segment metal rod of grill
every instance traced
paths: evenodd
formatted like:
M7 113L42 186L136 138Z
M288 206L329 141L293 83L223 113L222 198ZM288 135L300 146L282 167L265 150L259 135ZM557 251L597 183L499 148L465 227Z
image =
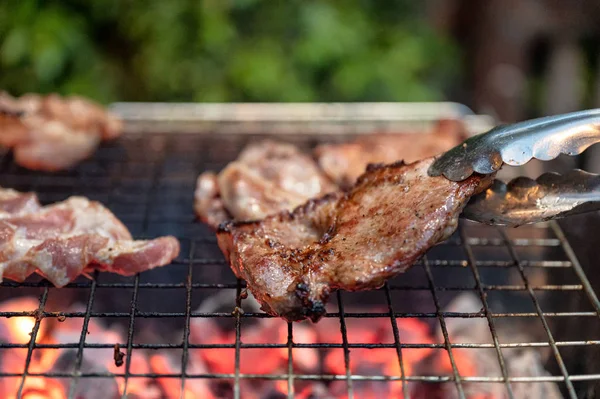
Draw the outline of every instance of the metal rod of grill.
M29 378L39 377L68 379L67 397L75 398L77 386L90 378L123 379L122 397L126 397L133 379L177 379L182 393L191 380L232 380L233 397L244 397L242 382L264 380L283 381L289 399L298 393L295 385L306 382L344 382L347 397L359 397L360 382L401 382L401 396L409 398L411 384L453 384L459 397L466 397L466 385L481 383L501 384L511 398L518 384L553 382L563 384L569 397L577 397L576 383L600 380L598 372L571 373L562 352L569 348L600 348L600 337L581 336L569 340L556 336L551 329L552 322L569 323L576 319L595 320L600 319L600 304L594 289L560 227L555 223L538 225L517 236L508 230L462 224L459 234L434 249L445 256L428 255L413 268L423 273L421 281L416 282L401 276L381 288L381 308L360 309L352 299L356 294L336 294L337 307L324 316L339 321L340 342L298 342L296 326L288 323L285 328L286 336L282 342L248 343L243 341L244 332L253 327L245 323L271 317L259 311L243 310L245 282L235 279L218 251L214 235L194 219L191 206L193 186L197 174L208 167L218 167L229 161L218 152L234 143L233 155L250 139L247 135L193 135L128 133L120 142L102 147L96 156L74 170L53 175L32 173L16 166L8 154L0 162L0 185L38 192L45 203L77 193L105 202L139 237L150 237L167 230L181 239L186 250L170 267L129 278L114 279L96 272L91 280L82 278L59 290L38 278L20 284L9 281L0 282L0 300L33 292L40 297L38 308L0 312L0 322L15 317L34 318L34 326L28 342L0 342L0 351L26 350L26 361L23 370L0 369L0 377L19 378L17 397L22 397ZM504 349L550 350L559 368L545 376L511 375L506 363ZM343 351L343 374L298 372L293 365L301 349ZM451 374L427 375L410 373L406 363L406 351L420 349L446 351L451 365ZM352 352L359 349L389 349L395 354L393 360L399 371L397 375L366 375L354 372L353 365L360 360ZM456 363L455 352L465 349L494 351L502 375L464 375ZM236 340L226 343L199 343L190 341L191 323L199 319L230 320ZM287 352L285 369L268 374L243 373L242 361L245 351L276 349ZM155 351L181 351L180 369L173 372L138 372L132 368L132 354ZM232 372L193 372L188 366L193 350L230 350L234 355ZM118 373L83 371L84 355L91 350L113 350L116 343L125 352L125 363ZM76 341L59 343L38 342L41 323L59 319L80 320L83 325ZM354 319L386 320L393 342L356 342L349 339L348 333ZM541 322L546 335L528 341L520 340L505 342L498 336L498 323L517 319ZM480 320L486 322L492 338L492 342L454 342L448 327L450 320ZM76 354L73 369L36 371L30 369L35 354L44 350L73 350ZM444 342L406 342L401 327L406 319L417 319L439 324ZM167 324L172 320L181 320L176 342L141 342L138 338L146 323ZM126 330L122 342L106 343L88 342L88 329L97 320L121 324ZM457 295L466 292L474 294L482 303L481 311L456 312L445 310L442 299L447 295ZM197 305L213 293L227 290L236 293L230 311L201 312L196 310ZM554 295L583 295L590 306L565 310L546 309L541 298ZM512 294L531 299L533 309L494 309L488 296ZM573 272L575 279L557 283L531 281L528 271L553 272ZM433 304L432 309L406 309L396 298L405 295L428 294ZM166 301L179 293L182 299L167 309L149 309L144 302L153 291ZM85 305L84 310L53 309L54 300L63 295L71 296ZM496 281L488 279L488 273L508 273L515 270L521 281ZM109 289L126 307L103 302L101 296ZM453 282L444 278L465 269L470 275L467 281ZM535 251L544 255L534 259L521 257L522 251Z

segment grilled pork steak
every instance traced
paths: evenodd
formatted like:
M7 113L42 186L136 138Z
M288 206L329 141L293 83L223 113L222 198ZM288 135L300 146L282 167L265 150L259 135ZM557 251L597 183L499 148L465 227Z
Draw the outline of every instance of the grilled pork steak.
M375 134L363 136L351 143L319 145L314 151L316 162L293 145L266 140L246 147L235 162L230 163L221 173L205 172L199 176L196 186L194 209L201 220L215 228L222 222L230 220L257 220L280 211L293 209L309 199L342 189L350 188L370 163L389 163L402 160L411 162L436 155L457 145L467 137L464 125L460 121L442 120L430 132L395 134Z
M475 175L461 182L453 182L441 177L428 177L427 172L433 158L407 165L401 162L385 166L372 166L347 193L335 193L310 201L291 212L284 211L255 222L230 222L222 224L218 232L218 243L236 275L246 280L249 287L266 312L291 320L311 319L316 322L325 312L325 305L331 292L340 289L352 291L375 289L383 285L387 279L406 270L432 246L450 236L456 230L459 214L471 196L489 186L492 178Z
M82 197L72 197L65 201L44 207L40 206L36 196L29 193L19 193L13 190L0 188L0 280L7 278L21 282L34 272L41 274L58 287L64 286L81 274L85 274L97 269L125 275L131 275L170 263L179 254L179 242L173 236L162 237L151 240L133 240L127 228L107 209L99 203L88 200Z
M391 163L400 160L409 163L437 155L454 147L459 144L467 138L467 132L462 122L453 120L441 120L428 132L377 134L365 135L350 143L336 144L324 144L317 147L314 152L320 166L325 173L329 177L341 187L345 188L350 187L355 183L357 178L364 173L367 165L373 163Z
M197 216L204 222L215 229L221 223L231 219L231 216L226 209L220 194L218 182L216 173L211 172L204 172L197 178L196 187L194 195L194 210Z
M282 210L290 210L312 198L337 189L324 175L313 160L291 144L280 143L269 140L250 145L244 149L238 158L217 175L211 172L205 172L198 178L195 196L195 212L205 222L215 228L222 222L232 219L239 220L256 220Z
M31 169L53 171L69 168L92 154L102 140L112 139L120 135L122 129L121 122L97 104L79 97L71 97L63 98L57 95L42 96L30 94L15 99L8 94L0 92L0 145L13 149L15 161L20 165Z

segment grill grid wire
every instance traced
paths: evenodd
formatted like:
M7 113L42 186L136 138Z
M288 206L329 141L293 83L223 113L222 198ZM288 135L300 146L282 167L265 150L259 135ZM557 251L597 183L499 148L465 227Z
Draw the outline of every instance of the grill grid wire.
M179 238L190 245L188 250L172 264L188 267L185 281L173 283L142 282L140 275L118 282L102 282L103 277L96 272L91 280L81 279L68 285L64 290L88 290L85 312L51 312L45 309L50 293L58 291L44 280L19 283L7 281L0 284L3 290L24 287L41 289L38 309L30 312L0 312L0 318L22 316L35 317L35 323L28 344L0 343L0 349L27 348L27 357L23 372L0 373L0 377L16 377L21 379L17 397L21 398L27 377L70 378L69 397L73 399L78 381L87 378L124 378L126 398L129 379L141 377L181 379L181 390L189 378L234 380L234 398L244 397L239 387L242 379L282 380L287 382L288 397L294 397L294 382L346 380L348 397L354 397L353 383L360 381L401 381L403 396L409 397L408 383L416 381L431 383L453 383L460 398L465 396L464 383L504 383L509 397L513 397L512 388L519 383L556 382L565 384L568 397L576 397L573 381L600 380L600 374L570 374L564 364L559 348L575 346L599 346L600 340L555 340L548 323L548 319L576 317L600 318L600 304L575 255L557 223L538 225L537 229L551 233L555 238L512 238L510 232L501 228L477 226L478 231L497 229L501 239L474 237L466 231L472 226L461 223L458 233L441 246L462 248L466 256L459 260L431 259L427 256L413 267L423 269L428 284L405 286L389 282L381 289L385 296L387 312L347 312L343 293L337 292L337 312L326 313L325 317L339 319L342 343L294 343L294 324L288 323L287 343L246 344L241 341L243 320L270 316L259 312L222 312L200 313L192 310L192 297L200 289L230 289L236 292L236 309L243 308L242 292L245 287L244 281L211 283L194 282L193 273L203 267L213 266L228 269L224 260L198 256L196 249L201 245L215 245L215 237L191 218L191 205L175 218L169 216L168 203L192 196L194 180L198 172L207 168L219 169L227 160L218 154L204 153L203 157L197 157L197 151L207 151L208 145L215 138L185 136L188 144L177 145L179 138L174 135L141 135L129 134L118 143L103 147L94 158L75 170L52 176L28 172L14 165L10 155L5 155L0 163L0 184L22 190L37 191L44 202L59 200L77 192L101 200L110 208L131 200L144 202L145 210L141 215L115 212L138 236L153 236L152 229L165 223L175 223ZM126 361L121 374L81 371L84 350L94 348L113 349L114 345L85 343L90 319L109 317L128 320L127 341L118 344L126 351ZM504 363L502 348L550 348L560 368L560 374L542 377L510 376ZM343 349L346 372L342 375L300 374L294 372L293 358L296 348ZM355 375L351 373L352 350L359 348L389 348L395 350L401 375ZM181 372L169 374L135 374L131 372L131 355L134 350L155 350L160 349L182 349ZM404 349L430 348L447 351L452 365L453 375L407 375L402 355ZM287 373L269 375L240 373L241 352L251 348L287 348L288 356ZM227 348L235 350L235 371L231 374L193 374L186 371L189 350ZM186 318L181 343L135 343L136 321L144 319L174 318ZM461 376L452 353L456 348L494 349L501 369L501 376ZM235 327L235 342L230 344L197 344L189 342L190 322L192 318L233 318ZM389 318L394 339L393 343L366 344L349 342L346 322L354 318ZM532 342L500 342L494 326L497 320L523 317L542 321L547 340ZM43 319L60 317L84 319L79 342L61 344L39 344L35 342ZM38 349L67 349L77 349L76 363L72 372L57 372L33 373L29 369L34 351ZM478 318L487 320L493 343L454 343L448 333L446 322L455 318ZM444 337L444 343L404 343L397 322L405 318L437 319ZM179 312L138 311L139 292L146 289L161 289L166 295L173 290L185 289L185 307ZM539 293L576 290L588 296L593 311L580 310L544 312L538 299ZM514 292L527 292L535 307L535 312L492 312L486 297L491 292ZM393 302L394 292L429 290L435 306L435 312L414 312L396 311ZM481 311L460 313L443 311L439 299L439 293L474 291L483 305ZM97 291L104 288L118 289L131 292L129 312L93 312ZM578 284L550 285L534 285L529 280L526 269L554 270L571 269L579 279ZM440 285L433 270L463 268L467 266L476 284L448 286ZM485 284L481 270L517 268L522 284ZM520 260L518 249L533 247L561 249L566 260ZM141 178L149 188L131 196L121 194L121 188L137 180L127 176L127 171L138 167L143 171ZM511 259L479 260L473 250L478 248L505 248ZM174 158L194 166L179 174L170 175L169 164ZM229 151L232 158L245 143L238 138L237 146ZM176 181L175 188L168 189L172 180ZM139 232L132 229L136 224L140 225ZM164 189L168 192L166 197L160 195ZM157 212L167 215L156 217Z

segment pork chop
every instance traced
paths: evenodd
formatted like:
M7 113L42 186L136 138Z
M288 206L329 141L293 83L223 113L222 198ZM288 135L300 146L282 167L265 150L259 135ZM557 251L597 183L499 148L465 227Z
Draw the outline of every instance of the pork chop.
M214 228L220 223L230 219L239 220L256 220L282 210L290 210L312 198L337 189L322 173L313 159L303 153L293 145L267 140L247 146L235 161L231 163L217 175L211 172L204 172L198 179L195 197L195 211L200 218Z
M33 94L26 95L16 99L5 93L0 93L0 145L13 149L16 161L19 165L36 170L54 171L69 168L92 154L102 140L112 139L120 135L122 128L119 120L94 103L79 97L62 98L56 95L41 96Z
M359 178L353 188L346 193L335 193L309 201L291 212L283 211L256 222L231 222L222 224L218 232L218 243L236 275L246 281L250 290L266 312L291 320L311 319L316 322L325 312L325 305L331 292L340 289L354 291L375 289L382 286L386 280L404 271L413 264L433 245L448 238L457 228L459 214L471 196L488 187L492 178L475 175L461 182L454 182L441 177L429 177L426 171L434 159L430 158L412 164L396 163L385 166L375 165Z
M388 133L370 134L362 136L353 142L340 144L324 144L317 147L314 152L320 166L327 176L342 188L352 187L358 177L364 173L367 165L373 163L390 163L402 160L408 163L435 156L454 147L462 142L467 138L466 129L462 122L454 120L440 120L430 131L407 133Z

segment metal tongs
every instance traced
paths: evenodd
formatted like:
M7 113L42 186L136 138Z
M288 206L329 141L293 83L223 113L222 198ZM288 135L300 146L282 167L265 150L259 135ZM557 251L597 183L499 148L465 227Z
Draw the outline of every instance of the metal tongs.
M600 142L600 109L589 110L541 118L509 125L499 126L485 133L470 138L458 146L441 155L429 168L429 175L436 176L443 175L451 181L461 181L476 173L486 175L494 174L505 164L516 166L524 165L533 158L545 161L553 160L561 154L574 155L580 154L593 144ZM525 177L518 177L507 184L495 179L490 188L472 198L463 211L462 217L475 221L488 224L515 226L561 218L572 215L600 210L600 176L577 169L563 175L555 173L545 173L535 180Z

